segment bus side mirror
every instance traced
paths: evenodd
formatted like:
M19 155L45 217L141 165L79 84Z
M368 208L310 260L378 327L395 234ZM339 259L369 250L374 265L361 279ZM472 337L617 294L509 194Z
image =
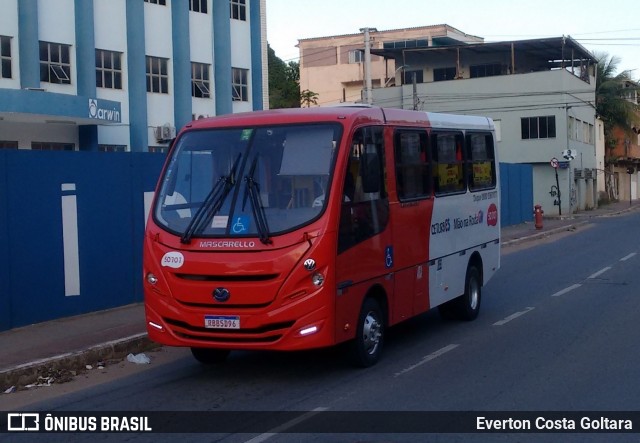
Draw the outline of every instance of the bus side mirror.
M376 151L364 152L361 158L361 167L362 189L364 193L375 193L380 192L381 172L380 158Z

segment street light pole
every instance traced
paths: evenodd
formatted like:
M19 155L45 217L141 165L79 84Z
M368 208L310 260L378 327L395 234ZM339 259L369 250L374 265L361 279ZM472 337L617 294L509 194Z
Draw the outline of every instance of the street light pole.
M364 42L365 46L364 57L364 75L365 79L364 98L363 96L365 102L370 105L373 103L372 92L371 58L371 41L370 32L377 32L376 28L365 27L359 30L364 33Z

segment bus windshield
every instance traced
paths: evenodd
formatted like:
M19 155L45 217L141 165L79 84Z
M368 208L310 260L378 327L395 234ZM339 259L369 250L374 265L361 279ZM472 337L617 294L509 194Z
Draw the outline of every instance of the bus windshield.
M177 141L164 175L154 211L155 220L165 229L180 236L183 243L189 243L193 237L259 237L263 243L268 244L272 236L303 226L317 219L324 210L337 147L340 141L341 126L336 124L306 124L302 125L281 125L269 127L218 128L186 131Z

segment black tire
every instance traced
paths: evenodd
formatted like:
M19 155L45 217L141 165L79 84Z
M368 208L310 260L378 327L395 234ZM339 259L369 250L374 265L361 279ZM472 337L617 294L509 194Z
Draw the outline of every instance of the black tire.
M223 363L226 359L231 351L222 349L200 348L191 348L191 351L195 359L199 362L205 364L212 364Z
M467 270L465 282L465 287L464 294L440 306L439 310L443 318L448 319L454 319L466 321L471 321L476 319L479 313L481 303L482 287L481 274L477 267L471 265Z
M351 344L350 351L350 356L355 366L360 367L369 367L377 363L380 358L384 342L385 334L385 321L382 310L378 302L372 298L366 298L362 306L358 321L356 336Z

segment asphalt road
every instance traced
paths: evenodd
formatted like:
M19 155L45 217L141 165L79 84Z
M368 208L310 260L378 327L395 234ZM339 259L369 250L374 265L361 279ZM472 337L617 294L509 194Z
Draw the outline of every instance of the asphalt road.
M535 417L547 411L640 411L640 329L637 318L640 306L640 213L594 220L590 227L548 241L503 250L502 269L484 289L481 313L476 321L468 323L445 321L434 311L391 329L382 361L370 369L356 370L343 360L341 348L292 354L236 352L223 366L205 367L197 364L186 350L171 350L170 357L139 371L46 400L35 399L25 410L56 411L311 411L295 420L290 417L276 417L275 426L257 424L254 433L160 435L128 434L38 435L49 441L159 441L179 438L183 441L273 442L518 441L639 441L640 422L635 422L634 434L410 434L402 433L401 421L408 416L397 411L534 411ZM324 411L355 411L356 415L337 415L335 426L356 426L361 421L389 433L357 433L273 434L273 430L290 430L323 415ZM245 413L229 418L228 428L240 430L249 423L269 422L273 417Z

